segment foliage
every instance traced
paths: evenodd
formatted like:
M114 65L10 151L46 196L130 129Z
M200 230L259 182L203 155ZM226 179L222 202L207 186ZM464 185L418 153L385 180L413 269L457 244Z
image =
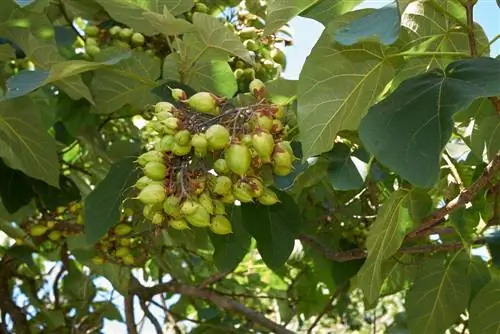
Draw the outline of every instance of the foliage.
M148 331L184 333L264 333L381 332L394 333L495 333L499 332L500 203L500 59L490 57L489 42L481 26L473 21L474 0L396 1L380 9L354 9L360 1L233 1L3 0L0 15L0 227L3 243L0 252L0 333L100 333L112 319L119 321L130 334ZM305 62L298 81L281 77L288 63L283 51L294 42L287 22L298 15L320 22L326 27Z

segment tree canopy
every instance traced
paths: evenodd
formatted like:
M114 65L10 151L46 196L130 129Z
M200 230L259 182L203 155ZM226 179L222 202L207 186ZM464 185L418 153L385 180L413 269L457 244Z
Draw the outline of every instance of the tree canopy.
M489 55L492 42L474 19L475 0L397 0L379 9L356 9L362 1L248 0L2 0L0 15L0 245L0 334L62 333L75 334L110 332L111 324L119 324L130 333L460 333L485 334L500 333L500 58ZM296 15L314 20L326 27L305 62L297 81L283 78L287 48L295 42L289 23Z

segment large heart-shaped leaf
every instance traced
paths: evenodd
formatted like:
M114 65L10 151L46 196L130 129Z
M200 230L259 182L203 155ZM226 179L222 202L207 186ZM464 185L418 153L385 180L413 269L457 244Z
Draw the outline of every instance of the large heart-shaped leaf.
M371 108L359 127L360 137L366 148L383 164L390 168L415 185L422 187L431 187L437 182L439 175L441 152L450 137L453 126L452 117L454 113L466 108L476 99L480 97L500 95L500 61L489 58L479 58L454 62L447 67L445 72L434 71L414 77L403 82L393 93Z
M470 334L496 334L500 332L500 323L498 320L498 315L500 311L500 278L496 278L491 280L488 284L481 289L473 300L470 306L469 311L470 316L469 321Z
M347 12L351 10L358 5L364 1L360 0L340 1L324 0L319 0L309 7L300 13L302 16L313 19L322 23L326 25L334 19L338 18L342 14Z
M482 158L484 153L486 162L493 160L500 150L500 117L494 114L487 117L480 119L474 126L471 136L471 141L470 148L475 155Z
M287 23L291 19L297 15L304 10L312 6L317 0L313 1L309 0L273 0L269 2L267 10L266 24L264 30L264 35L269 35L273 33Z

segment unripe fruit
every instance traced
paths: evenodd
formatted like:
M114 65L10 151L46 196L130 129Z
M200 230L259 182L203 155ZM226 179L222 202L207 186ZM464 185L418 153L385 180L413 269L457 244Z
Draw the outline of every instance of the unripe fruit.
M154 151L149 151L147 152L142 154L138 157L137 162L139 165L144 166L148 163L151 162L163 162L163 154L162 152Z
M283 69L286 67L286 56L283 51L277 48L273 48L275 49L271 50L270 55L274 62L280 64Z
M123 263L126 265L133 265L135 262L135 260L132 254L128 254L122 258Z
M98 46L94 45L87 45L85 49L85 51L89 56L94 57L100 54L101 50Z
M236 199L243 203L248 203L253 201L252 189L250 185L245 182L240 181L233 185L233 187L232 192Z
M161 225L163 223L164 219L164 217L162 213L158 212L156 212L153 216L151 220L153 224L157 225Z
M270 162L271 158L274 148L274 140L272 135L266 132L262 131L257 131L252 137L252 144L253 148L257 153L264 163Z
M202 206L198 203L194 201L188 199L183 202L180 209L182 214L185 215L189 215L194 214L197 210L197 209L201 207Z
M273 205L279 202L279 199L275 192L268 188L264 188L261 195L257 198L258 202L264 205Z
M121 29L118 35L118 37L122 40L126 42L128 42L133 34L133 30L129 28L125 28Z
M277 175L278 176L285 176L289 175L292 171L292 166L284 166L274 165L273 168L273 173Z
M246 145L242 144L233 144L227 149L225 159L227 163L230 170L237 175L242 176L246 174L250 167L251 161L251 154L249 149Z
M98 37L99 35L99 28L97 26L91 25L92 26L87 26L84 30L86 36L93 37Z
M252 80L255 79L255 70L252 68L247 68L245 69L244 70L244 78L245 76L248 80Z
M178 118L174 117L171 117L162 122L168 129L173 130L178 130L181 124L181 122Z
M214 205L214 213L217 215L224 215L226 212L224 203L222 201L213 199L212 201Z
M49 233L48 237L50 240L57 241L61 239L62 235L61 231L55 230Z
M160 102L156 103L154 109L156 114L163 112L168 112L170 113L175 110L175 106L172 104L171 103L162 101L163 102Z
M197 12L204 13L208 13L209 11L209 9L207 5L201 2L197 2L195 5L195 11Z
M262 130L266 130L267 131L271 130L271 129L273 125L273 120L271 117L264 115L260 115L260 114L256 116L256 126Z
M81 214L77 216L76 223L79 225L83 225L84 223L84 218L82 214Z
M152 183L141 190L141 191L137 197L138 200L145 204L155 204L162 203L165 199L165 190L163 186L163 185L156 183Z
M190 229L189 225L188 224L185 220L181 219L171 220L169 222L169 226L177 230L183 230Z
M48 228L46 226L42 225L33 225L30 229L29 234L34 237L38 237L43 235L47 232Z
M145 37L141 33L135 32L137 33L133 33L131 37L131 44L134 46L141 46L143 45L145 41Z
M187 95L185 91L181 89L177 88L175 88L171 90L172 98L177 101L183 101L187 99Z
M121 40L113 40L111 44L116 47L124 49L130 49L130 45L128 43Z
M189 107L199 112L208 114L213 115L220 115L220 108L218 108L219 103L216 96L208 92L199 92L190 97L188 100L184 101Z
M272 69L274 69L275 63L272 61L268 59L264 59L262 62L263 67L269 70Z
M282 119L285 115L285 106L281 105L275 105L273 111L273 116L278 119Z
M159 143L158 148L159 151L164 152L171 152L173 148L174 142L175 144L174 136L170 135L167 135L163 136Z
M160 181L164 179L166 176L167 171L165 166L163 163L154 161L146 164L143 169L145 175L151 179L156 181Z
M144 189L147 185L151 184L152 180L148 177L147 176L143 176L137 180L135 184L135 187L140 190Z
M283 167L291 167L293 162L293 156L290 152L288 147L283 142L279 142L275 144L275 149L272 157L274 165L276 166Z
M244 44L245 48L250 51L255 51L259 49L259 45L258 44L255 40L251 39L247 39L249 40L245 40L243 44Z
M113 37L117 36L120 32L122 28L119 26L113 26L113 27L109 29L109 34Z
M264 189L264 185L263 185L262 181L255 177L251 177L247 179L247 183L250 185L252 194L253 197L257 197L261 196Z
M101 265L104 264L105 261L103 257L97 256L96 256L92 258L92 262L97 265Z
M235 68L234 75L236 79L240 79L244 74L244 70L239 68L237 68L236 70Z
M126 256L126 255L130 254L130 252L129 248L125 247L120 247L115 251L114 255L121 258Z
M47 228L50 229L54 228L56 224L56 222L54 221L48 221L46 224Z
M218 195L224 196L225 195L229 193L230 193L232 186L232 182L230 178L226 176L222 175L215 178L212 184L212 192Z
M208 141L205 135L203 134L194 134L191 139L191 145L197 150L206 150L208 146Z
M212 218L210 226L211 231L219 235L224 235L232 233L232 227L230 222L225 216L219 215L217 215Z
M180 198L178 196L172 195L168 197L167 198L163 204L163 210L170 216L178 220L181 216L180 202Z
M199 205L195 211L194 213L185 216L185 218L188 222L194 226L199 227L205 227L210 225L210 216L206 209L200 205Z
M131 242L131 240L127 238L122 238L124 239L120 239L119 242L120 245L126 247L130 246Z
M230 171L226 161L225 159L219 159L214 162L214 168L215 172L219 175L226 174Z
M128 234L133 230L132 226L131 226L127 224L118 224L113 230L116 235L123 236Z
M220 199L222 203L229 204L233 205L236 199L235 195L232 192L225 195Z
M238 35L239 33L240 38L245 40L248 39L252 39L256 37L257 35L257 29L254 27L246 27L239 31Z
M181 130L175 134L174 138L177 144L181 146L187 146L188 142L189 144L191 135L190 132L187 130Z
M209 150L218 150L222 149L229 143L230 135L229 131L224 126L217 124L211 126L206 130L205 135L208 145Z
M201 194L198 199L199 204L211 215L214 213L214 205L211 196L207 193L205 192Z
M271 131L272 133L277 134L281 133L284 129L283 125L281 121L277 119L274 119L272 122L272 126Z
M161 111L156 114L158 121L164 121L168 119L169 118L173 117L172 113L165 111Z
M242 142L249 147L251 147L253 145L252 142L252 136L249 134L245 134L241 139Z
M172 148L172 152L177 156L184 156L190 153L191 149L191 146L189 145L184 146L177 144L179 143L174 142Z
M250 92L255 96L259 96L262 97L265 91L265 85L262 81L258 79L255 79L250 82L249 87Z

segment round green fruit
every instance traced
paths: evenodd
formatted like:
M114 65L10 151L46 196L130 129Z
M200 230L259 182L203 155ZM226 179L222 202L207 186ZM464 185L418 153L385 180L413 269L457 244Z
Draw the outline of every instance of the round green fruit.
M187 99L187 95L185 91L181 89L177 88L175 88L171 90L171 94L173 99L177 101L183 101Z
M191 214L186 214L185 219L192 225L198 227L206 227L210 225L210 216L206 209L200 205L199 205L195 211Z
M186 146L180 145L176 142L175 141L172 147L172 152L177 156L184 156L188 155L191 151L191 145L184 145Z
M126 265L133 265L135 262L135 260L132 254L129 254L125 255L122 259L123 263Z
M131 44L136 47L141 46L145 43L145 36L140 33L136 32L132 34L131 39Z
M120 32L123 29L119 26L114 26L109 29L109 34L113 37L117 36Z
M135 187L140 190L144 189L147 185L151 184L152 180L148 177L147 176L143 176L137 180L135 184Z
M240 68L238 68L234 70L234 75L236 79L238 79L242 78L244 74L244 70Z
M104 264L105 260L103 257L99 256L96 256L92 258L92 262L97 265L101 265Z
M89 26L87 26L84 30L86 36L93 37L98 37L99 35L99 28L97 26L91 25Z
M116 235L123 236L128 234L133 230L132 226L131 226L127 224L117 224L119 225L115 226L113 230Z
M283 51L277 48L275 48L271 50L270 55L274 62L280 64L283 69L286 67L286 57Z
M239 31L239 33L238 33L241 39L247 40L248 39L252 39L256 37L257 35L257 29L254 27L246 27Z
M193 214L197 211L200 206L200 204L192 200L190 200L188 199L183 202L180 208L181 213L184 215L189 215Z
M201 194L198 199L199 204L211 215L214 213L214 206L213 201L210 195L206 192L205 192Z
M201 2L197 2L194 8L196 12L204 13L208 13L209 11L209 7L205 4Z
M273 152L274 148L274 140L272 135L264 131L257 131L252 137L252 146L264 163L267 163L271 161L271 156Z
M253 196L251 187L248 183L241 181L233 185L233 187L232 192L236 199L243 203L248 203L253 201Z
M174 136L170 135L166 135L162 137L159 143L158 150L164 152L171 152L173 148L174 142L175 144Z
M141 191L137 197L138 200L145 204L157 204L162 203L165 199L166 194L163 185L156 183L152 183L141 190Z
M165 166L162 162L157 162L153 161L146 164L143 169L144 174L152 180L156 181L160 181L166 178L167 170Z
M259 203L269 206L269 205L273 205L279 202L279 199L275 192L268 188L264 188L261 194L257 199Z
M229 143L230 135L229 130L223 126L218 124L216 124L211 126L206 130L205 135L208 145L209 150L219 150L224 148Z
M101 49L96 45L87 45L85 49L85 51L89 56L94 57L101 53Z
M225 206L223 202L219 200L214 200L216 199L212 200L214 205L214 213L217 215L223 215L226 213Z
M265 90L265 85L262 81L258 79L255 79L251 81L249 85L249 90L253 95L257 96L261 96L264 94Z
M163 223L164 219L164 217L162 213L160 212L156 212L153 216L151 220L153 224L157 225L161 225Z
M240 176L244 176L250 168L251 160L251 153L249 149L246 145L242 144L232 144L226 151L225 159L230 170L234 173Z
M245 48L250 51L255 51L259 49L259 45L258 44L255 40L251 39L246 39L248 40L245 40L243 44L244 44Z
M128 43L121 40L116 40L118 39L114 40L113 40L111 44L116 47L124 49L130 49L130 45Z
M181 216L180 199L179 197L174 195L169 195L163 204L163 210L170 216L176 219L180 219Z
M128 42L131 38L134 32L133 33L133 29L128 28L124 28L122 29L121 29L118 35L119 38L123 41Z
M189 131L187 130L182 130L178 132L177 132L174 137L175 141L178 145L185 146L186 146L189 144L191 137L191 135Z
M219 115L220 113L218 98L214 95L208 92L198 92L189 98L186 102L188 106L196 111L212 115Z
M183 230L190 229L189 225L188 224L185 220L181 219L175 219L169 221L169 226L177 230Z
M216 234L220 235L224 235L232 233L232 227L230 222L225 216L219 215L217 215L212 218L210 226L210 230Z
M162 101L163 102L160 102L156 103L154 109L157 114L161 113L162 112L168 112L170 113L175 110L175 106L172 104L171 103Z
M226 174L230 171L226 161L225 159L219 159L214 162L214 168L215 172L219 175Z
M57 230L53 230L48 234L48 238L53 241L57 241L61 239L62 235L62 233L61 232Z
M217 177L213 180L211 189L213 193L223 196L229 194L231 190L232 186L232 182L230 178L226 176L222 175Z
M47 232L48 228L46 226L42 225L33 225L30 229L29 234L34 237L38 237L43 235Z

